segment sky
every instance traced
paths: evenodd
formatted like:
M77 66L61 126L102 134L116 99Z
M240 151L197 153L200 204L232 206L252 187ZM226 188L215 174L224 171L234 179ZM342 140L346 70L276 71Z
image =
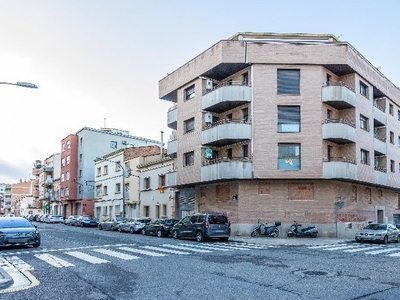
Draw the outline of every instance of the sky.
M0 183L14 183L32 178L32 170L35 160L43 160L55 153L60 153L62 139L86 126L98 129L105 127L127 130L131 135L160 141L164 130L164 143L173 131L167 127L167 110L174 104L158 98L158 81L221 40L227 39L239 32L315 33L332 34L349 43L396 85L400 86L400 60L399 51L400 23L397 18L400 11L400 0L372 1L344 0L328 1L210 0L145 0L0 0L0 82L28 82L38 85L38 90L0 83Z

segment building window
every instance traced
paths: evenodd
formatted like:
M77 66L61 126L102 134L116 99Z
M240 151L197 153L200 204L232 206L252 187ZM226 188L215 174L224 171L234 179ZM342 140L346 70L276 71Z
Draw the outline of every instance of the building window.
M365 130L368 131L369 131L369 129L368 125L369 121L368 118L364 117L366 116L360 115L360 128Z
M65 196L69 196L69 188L67 188L69 187L65 188Z
M288 144L280 143L282 144L278 144L278 169L281 170L300 170L300 144Z
M227 149L227 157L230 159L232 159L233 152L232 148L228 148L230 149Z
M82 176L82 170L79 170L79 178L83 177Z
M79 161L82 161L83 154L81 152L79 155Z
M116 161L118 162L115 162L115 172L119 172L121 170L121 166L120 161Z
M249 150L248 152L249 148L248 145L243 145L242 147L243 157L249 157L249 152L248 154Z
M244 108L243 110L242 108L242 115L243 117L242 116L243 123L247 123L248 121L248 108Z
M185 153L184 156L184 166L189 166L194 165L194 153L192 150L191 152Z
M195 85L193 85L189 87L184 90L185 96L185 100L187 100L191 99L195 97Z
M66 173L66 180L68 181L70 178L70 173L68 170Z
M101 193L102 189L101 185L96 185L96 198L100 198L101 197Z
M97 177L101 176L101 167L97 167L96 175Z
M65 181L65 177L64 173L62 174L61 175L61 182L64 182Z
M286 95L284 94L293 95L299 95L300 93L300 70L298 69L278 69L277 72L277 91L278 95Z
M64 165L65 167L65 158L62 158L61 163L62 168Z
M150 177L145 177L143 182L144 184L144 190L146 190L150 189Z
M392 173L395 173L395 161L394 160L390 160L390 169Z
M144 206L143 209L144 217L149 217L150 215L150 207L148 206Z
M300 106L278 106L278 126L277 131L280 132L300 132Z
M394 145L395 141L394 143L394 132L390 131L390 143Z
M70 156L67 156L66 159L66 165L69 165L70 163Z
M64 152L66 148L66 145L64 144L62 144L62 152Z
M80 141L80 145L84 144L83 143L83 138L81 136Z
M67 142L67 149L70 149L71 147L71 142L69 139Z
M104 165L103 168L103 175L108 175L108 165Z
M194 118L190 118L190 119L184 121L184 133L186 133L194 131L194 124L195 120Z
M368 87L365 83L364 84L361 80L359 84L360 86L360 94L368 98Z
M108 188L105 184L105 186L103 186L103 195L108 195Z
M164 204L162 206L162 214L163 218L165 216L167 216L167 206L168 205Z
M166 186L166 179L165 174L160 174L158 175L159 181L158 187L159 185L159 187L163 187Z
M361 157L361 163L364 164L368 165L370 164L369 161L369 151L367 151L363 149L362 148L360 153Z
M156 218L157 219L161 218L160 217L160 205L156 205L155 208L156 212L155 210Z
M115 188L115 193L121 193L121 184L120 183L116 183Z

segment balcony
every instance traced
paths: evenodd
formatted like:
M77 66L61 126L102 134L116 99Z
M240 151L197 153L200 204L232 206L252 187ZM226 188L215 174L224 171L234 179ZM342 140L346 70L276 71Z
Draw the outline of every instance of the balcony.
M329 82L329 85L322 87L322 102L323 102L335 108L340 110L344 109L353 108L355 107L356 99L356 95L354 91L343 83L339 83Z
M343 119L327 119L323 121L325 123L322 128L323 132L323 139L328 140L337 144L341 144L354 143L356 140L356 135L355 122L351 120Z
M236 143L241 141L248 140L252 139L252 128L251 124L230 120L232 121L222 120L224 121L217 122L210 125L206 125L203 129L202 134L202 144L210 146L217 146L219 147Z
M377 152L377 155L386 155L387 153L387 149L385 140L387 139L380 137L377 135L375 135L374 142L374 151Z
M177 106L176 106L169 108L167 114L167 126L172 129L176 130L177 128Z
M374 126L385 126L386 124L386 114L384 108L380 107L377 102L374 102L373 114L374 120Z
M357 167L355 159L347 157L331 157L330 159L323 162L323 178L338 179L346 179L355 180L357 177Z
M175 157L177 156L178 142L175 138L174 140L172 140L168 141L167 146L167 155L171 157Z
M44 167L40 168L40 173L46 172L47 173L52 172L54 171L54 167L52 166L42 166Z
M379 167L375 167L375 183L379 185L385 185L385 187L388 183L388 177L386 172L386 168Z
M234 158L230 159L226 158L225 159L217 160L206 161L201 168L201 182L227 179L252 179L252 162L245 158Z
M166 173L166 181L167 187L171 187L172 185L172 187L177 185L177 172L169 172L171 173Z
M214 89L205 93L202 98L202 109L213 112L220 113L227 111L247 103L250 103L252 99L252 89L248 86L241 83L236 84L233 82L231 83L227 83L214 87Z

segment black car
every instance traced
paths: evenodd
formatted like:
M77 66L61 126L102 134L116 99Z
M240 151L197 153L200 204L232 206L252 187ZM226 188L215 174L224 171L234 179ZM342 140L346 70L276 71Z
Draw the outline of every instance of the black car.
M157 235L158 237L169 236L167 235L172 235L172 230L173 226L180 220L174 219L156 219L146 224L142 230L142 234L145 235Z
M41 238L40 233L35 225L33 225L30 221L23 217L0 217L0 247L13 246L28 246L39 247L41 243Z
M80 216L77 218L77 222L76 226L85 227L97 227L98 225L98 220L92 216L86 215L82 215L84 216Z
M231 233L230 222L228 218L225 214L219 213L199 213L193 215L187 216L182 219L177 223L173 226L172 233L173 238L177 239L180 238L187 238L196 239L196 241L201 242L208 239L217 238L226 242L229 238Z

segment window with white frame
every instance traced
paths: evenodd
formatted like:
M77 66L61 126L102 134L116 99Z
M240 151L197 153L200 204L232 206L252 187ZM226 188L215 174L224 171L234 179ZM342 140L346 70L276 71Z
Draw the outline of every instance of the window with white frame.
M103 175L108 175L108 165L104 165L103 168Z
M69 187L65 188L65 196L69 196L69 188L67 188Z
M116 161L115 164L115 172L117 172L121 170L121 166L120 161Z
M61 162L61 166L65 166L65 158L62 158Z
M68 170L66 173L66 180L68 181L70 178L70 173Z
M277 131L280 132L300 132L300 106L278 106L278 118Z
M96 185L96 190L95 192L96 198L100 198L102 195L102 185Z
M66 159L66 165L69 165L70 163L70 156L67 156Z
M105 184L103 187L103 195L108 195L108 188Z
M278 95L299 95L300 93L300 70L298 69L278 69L277 72L277 91Z
M166 185L165 182L166 179L165 174L160 174L158 175L159 181L159 185L157 186L161 187L164 187Z
M185 100L189 100L195 97L195 85L193 85L189 87L184 90L184 94Z
M150 177L145 177L144 180L144 189L146 190L150 189Z
M96 174L97 177L101 176L101 167L97 167Z
M67 149L70 149L71 147L71 142L72 141L68 140L66 146L67 144Z
M300 144L283 143L279 143L278 146L278 170L300 170L301 165L300 148Z
M115 188L115 193L121 193L121 184L120 183L116 183Z
M65 180L65 174L63 174L65 173L61 174L61 182L64 182Z

